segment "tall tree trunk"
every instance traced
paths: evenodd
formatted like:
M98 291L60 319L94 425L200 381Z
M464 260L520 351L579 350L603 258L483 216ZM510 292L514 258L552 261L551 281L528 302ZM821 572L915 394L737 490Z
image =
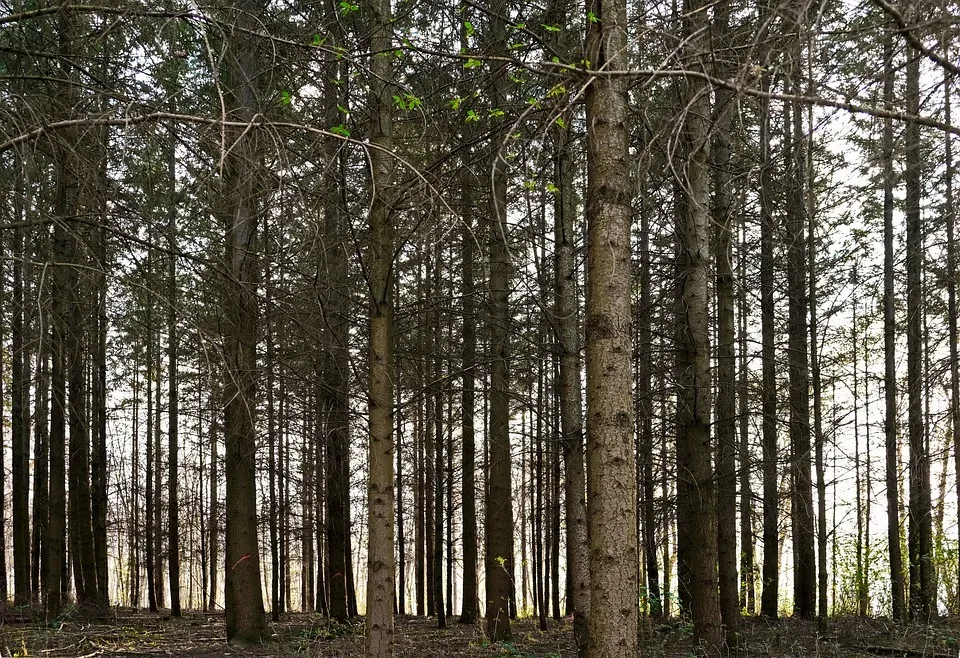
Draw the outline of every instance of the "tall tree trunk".
M178 298L177 273L177 217L178 199L176 171L176 143L175 136L171 128L168 158L168 178L170 187L168 225L168 250L167 262L168 292L167 326L168 340L168 529L168 555L171 616L177 617L181 616L180 583L180 562L179 485L179 433L178 348L177 308L175 302Z
M638 376L636 386L637 406L639 416L637 420L640 476L638 480L642 488L643 507L641 517L645 571L651 617L660 618L664 615L663 597L660 586L657 553L657 529L655 499L655 482L653 474L653 394L651 385L653 375L652 350L652 317L654 305L651 298L651 257L649 209L645 207L640 209L639 244L639 294L638 307L635 311L637 331Z
M34 597L38 600L42 597L44 589L42 580L47 552L48 502L49 434L50 406L50 350L51 346L47 327L51 317L44 304L39 310L38 320L34 425L34 462L32 540L32 587ZM43 299L46 291L38 286L36 294L39 299Z
M461 277L463 296L463 314L461 363L462 372L461 423L462 458L461 462L462 474L463 572L463 591L460 623L474 624L479 616L478 579L477 568L478 552L477 543L478 537L476 513L476 442L475 438L477 337L476 332L476 285L474 271L475 238L473 230L474 202L470 177L465 174L461 177L461 214L463 225L461 236Z
M692 617L697 637L708 655L718 654L723 644L718 590L717 559L717 528L710 430L711 389L708 280L709 260L709 228L710 103L708 86L703 80L688 79L683 82L682 105L686 110L683 129L684 171L683 188L685 199L677 218L677 385L678 562L685 566L680 572L687 575ZM705 68L707 19L705 8L699 0L686 0L683 5L687 66L702 72Z
M953 442L954 472L960 478L960 357L958 353L957 268L956 222L954 201L953 197L955 169L953 154L953 136L948 132L944 132L945 183L945 218L947 238L947 271L950 378L950 420ZM945 124L951 125L952 115L951 93L952 89L952 76L948 71L944 71L944 95L943 99ZM960 595L960 559L957 560L957 590ZM949 36L944 36L944 52L949 53ZM960 486L956 494L960 505Z
M907 294L907 351L908 419L910 452L909 469L909 524L910 610L912 618L926 622L936 612L935 607L929 453L927 449L923 409L924 394L922 361L924 352L923 345L922 255L923 229L920 206L922 198L920 136L919 125L911 121L905 125L905 160L904 179L906 192L905 199ZM906 111L913 116L918 115L920 104L920 53L909 45L907 52L906 79Z
M155 468L154 414L159 412L154 409L154 400L153 391L156 378L154 352L154 334L152 325L153 315L153 296L147 292L145 302L146 345L145 354L146 400L147 404L145 424L146 424L145 451L145 530L144 535L148 606L151 613L159 610L156 586L154 534L160 530L155 525L155 506L156 506L154 481L156 477ZM148 251L146 268L149 276L152 274L152 254Z
M218 491L219 461L218 448L220 423L219 419L218 404L211 403L211 420L209 430L210 454L209 485L209 546L210 580L208 593L207 610L212 611L216 609L217 603L218 575L218 557L220 525L219 520L219 498ZM217 399L217 394L211 392L211 398Z
M395 580L394 533L393 404L394 400L392 274L394 235L392 220L394 161L391 151L393 147L393 57L378 55L390 51L394 45L390 0L375 0L371 3L373 32L370 41L371 62L370 105L371 110L370 141L374 148L370 152L373 195L369 218L370 234L367 263L370 274L370 356L369 407L368 552L368 575L366 612L367 656L371 658L388 658L393 655Z
M154 563L153 568L154 586L157 608L165 607L163 569L164 556L163 551L163 469L161 419L162 397L162 388L160 384L163 370L162 364L163 356L160 344L160 332L158 328L156 349L154 353L155 360L153 366L155 375L153 429L153 502L153 553Z
M588 656L636 656L637 648L638 596L636 506L632 391L632 339L630 298L630 224L631 220L626 82L621 77L595 77L586 90L587 160L587 229L586 385L587 423L587 497L590 552L590 604ZM586 53L591 69L627 70L627 17L625 0L589 0Z
M12 469L12 509L14 576L14 606L28 605L31 598L31 570L29 502L29 460L30 456L29 425L29 354L24 345L24 295L23 266L24 260L23 229L18 227L13 232L13 270L11 336L12 359L11 422ZM26 218L22 200L26 195L27 182L23 180L25 172L18 183L15 218L21 222ZM22 171L26 171L25 164L21 161Z
M734 304L733 237L732 150L730 126L734 98L732 90L717 89L711 152L712 157L713 191L712 220L715 227L716 252L717 364L716 429L717 455L716 459L717 481L717 552L720 613L726 645L733 650L738 644L740 617L737 570L736 508L737 504L736 363L736 337ZM715 6L713 35L722 46L729 37L730 1L724 0ZM732 76L729 65L715 64L717 76L726 79ZM720 62L726 61L731 56L721 51Z
M895 620L902 620L905 616L903 569L900 539L897 398L896 353L896 330L894 276L894 229L893 225L895 176L893 165L893 124L891 118L884 118L882 143L883 175L884 255L884 343L885 365L884 385L885 391L885 473L887 497L887 527L891 591L892 615ZM893 59L894 55L892 31L883 36L884 68L883 97L887 110L892 109L895 83Z
M807 245L805 233L806 222L804 156L801 104L792 101L784 113L785 133L791 136L786 142L785 167L789 181L786 192L786 226L789 357L789 430L791 450L790 480L792 492L791 505L794 554L794 613L801 618L810 618L816 615L816 565L814 545L815 527L812 493L808 346ZM801 92L799 84L800 47L797 43L792 52L791 90L795 95ZM796 16L797 30L802 25L803 17Z
M754 545L753 514L754 498L751 480L752 460L749 439L748 374L747 376L748 352L747 344L748 334L748 316L746 272L746 225L742 222L740 246L738 310L739 316L739 355L740 365L738 385L739 447L740 509L740 536L741 546L740 569L741 587L740 606L748 614L754 614L756 610L756 595Z
M260 211L260 185L258 167L262 157L258 130L224 127L225 151L222 156L223 216L225 227L225 259L228 275L221 283L225 371L223 377L226 493L225 588L226 633L228 641L242 645L260 642L267 632L262 593L257 526L256 459L257 290L260 279L257 235ZM237 30L228 41L223 78L226 92L227 111L232 118L245 124L256 122L261 103L259 84L261 68L256 22L266 9L260 0L237 0L230 5L236 14L229 17Z
M818 614L823 620L828 616L827 573L826 483L824 457L824 441L822 411L822 385L820 369L817 299L817 245L815 229L815 217L816 205L813 154L814 125L812 105L807 105L806 110L808 137L805 151L807 244L809 307L810 367L813 402L815 462L817 482L817 560L819 565L818 578ZM812 92L814 55L811 38L808 33L807 79Z
M588 645L588 621L590 606L590 580L585 491L584 435L583 426L580 329L576 262L574 257L575 241L574 223L577 213L574 164L569 129L557 131L555 177L559 192L555 195L554 216L554 235L556 254L556 313L558 328L559 363L557 401L560 412L560 426L564 463L564 482L566 559L569 582L568 607L573 612L573 633L578 656L585 658Z
M777 395L775 349L774 256L773 175L774 162L771 153L771 103L766 97L760 100L760 209L761 243L760 273L762 364L761 401L762 409L763 553L761 607L761 615L769 619L778 618L779 594L779 553L778 549L779 517L777 426ZM769 93L771 86L768 75L761 79L761 90Z
M509 293L512 265L508 241L507 206L508 163L504 156L507 124L501 120L491 134L490 149L491 153L492 183L489 211L489 280L491 345L490 364L491 384L490 388L488 486L485 502L485 574L487 597L486 613L488 638L494 642L512 639L510 613L514 572L513 536L514 529L510 435L511 326ZM506 0L488 0L489 20L488 51L495 56L507 54ZM493 74L491 93L491 107L500 108L507 106L507 73L505 67L499 65Z
M350 358L348 347L350 300L344 286L348 279L347 255L344 242L347 231L344 202L345 186L344 154L337 144L331 143L328 158L337 164L335 182L325 196L324 231L326 246L325 262L326 298L323 305L328 330L325 334L327 351L324 366L326 425L326 539L327 585L329 589L329 615L341 622L349 618L348 595L349 512L348 508L349 486ZM325 117L334 126L340 121L338 106L346 105L345 94L337 83L346 65L338 59L329 62L324 88Z

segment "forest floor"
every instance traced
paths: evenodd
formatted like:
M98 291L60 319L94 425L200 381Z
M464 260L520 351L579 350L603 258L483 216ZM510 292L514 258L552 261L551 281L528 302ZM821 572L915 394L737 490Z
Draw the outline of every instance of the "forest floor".
M32 620L11 610L0 616L0 656L69 656L89 658L96 656L178 656L205 658L217 656L358 658L364 654L363 623L338 625L316 615L296 613L285 615L280 623L271 624L272 641L258 647L242 649L226 644L223 615L190 612L178 619L131 609L114 609L111 616L81 620L78 615L68 615L54 628ZM826 658L888 656L899 658L958 658L960 647L960 620L946 619L930 624L897 624L885 619L834 618L822 623L788 619L772 622L752 618L745 620L742 648L736 655L752 658ZM447 629L438 630L434 619L397 617L396 655L400 658L566 658L575 655L569 621L548 620L548 630L540 632L535 619L522 619L515 624L515 641L510 643L490 643L484 638L480 627L451 623ZM659 624L643 621L640 655L646 658L691 658L697 656L690 624L682 622Z

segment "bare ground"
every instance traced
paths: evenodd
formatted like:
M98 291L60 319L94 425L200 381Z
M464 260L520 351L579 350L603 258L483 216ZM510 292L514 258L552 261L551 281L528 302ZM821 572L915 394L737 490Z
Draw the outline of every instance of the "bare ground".
M270 624L272 638L259 647L243 648L227 645L222 614L187 613L181 619L129 609L112 609L110 614L91 617L72 612L52 626L33 620L29 611L8 611L0 617L0 656L69 656L89 658L96 656L177 656L204 658L221 656L357 658L363 655L363 621L344 625L333 623L317 615L298 613L286 614L280 623ZM897 658L960 658L960 620L944 619L931 624L898 624L886 619L833 618L823 623L793 620L766 621L753 618L745 620L741 649L734 654L748 658L856 658L888 655ZM479 627L451 623L447 629L437 629L435 619L397 617L396 655L400 658L566 658L575 655L569 620L549 621L547 631L539 631L535 620L521 619L515 625L515 640L510 643L489 643ZM644 619L641 630L641 656L648 658L693 658L699 655L689 623L678 621L659 624Z

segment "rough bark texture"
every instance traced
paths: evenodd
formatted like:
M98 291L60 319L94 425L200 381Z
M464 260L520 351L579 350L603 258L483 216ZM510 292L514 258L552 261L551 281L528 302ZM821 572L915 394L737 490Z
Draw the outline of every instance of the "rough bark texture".
M576 198L574 188L574 172L568 133L564 130L558 137L555 173L559 190L554 208L556 257L556 318L559 344L558 401L565 474L564 483L566 514L566 555L569 584L568 608L573 614L573 631L579 657L585 656L588 644L588 623L590 604L589 560L585 492L585 473L579 319L576 266L574 256L575 241L574 220L576 213Z
M29 507L29 381L27 377L29 361L25 356L24 338L23 229L17 228L13 236L13 269L11 337L12 359L11 422L12 464L12 514L14 570L14 606L28 605L31 597L30 532ZM21 207L18 219L22 218L23 212Z
M794 554L794 613L801 618L812 618L816 613L816 566L814 545L815 527L812 492L808 336L806 323L808 318L807 273L806 211L804 200L804 158L801 105L795 101L785 116L785 131L793 136L785 148L786 170L789 182L786 193L786 238L787 257L789 360L789 431L791 450L790 472L792 495L791 505ZM794 94L800 90L795 80L800 72L795 68L792 78ZM793 65L799 67L799 45L795 50Z
M267 633L261 585L256 502L256 396L257 286L260 276L258 259L259 177L255 169L261 157L258 132L226 127L226 151L223 155L224 219L226 226L225 258L228 275L222 283L222 298L225 370L223 380L226 489L225 586L226 629L228 641L243 644L259 643ZM226 18L235 28L228 41L224 77L227 106L232 119L243 121L253 121L259 108L261 71L258 53L260 44L251 41L264 6L257 0L237 0Z
M167 235L169 251L167 258L168 296L167 322L168 346L168 547L169 580L171 615L178 618L181 614L180 587L179 463L179 427L178 355L177 298L177 269L176 264L177 242L177 216L176 161L175 156L176 140L171 132L168 158L169 204Z
M677 352L676 373L677 393L677 451L678 573L685 575L691 613L696 634L705 652L711 655L719 653L723 643L718 595L717 530L710 422L712 399L709 334L709 268L710 192L709 179L711 111L708 86L702 80L686 79L682 85L683 129L683 202L677 214L677 306L676 310ZM694 70L704 70L706 51L706 12L700 0L688 0L683 4L686 66Z
M770 619L778 618L779 562L779 506L778 483L776 366L774 345L775 337L774 268L773 163L771 152L771 111L769 99L760 101L760 208L761 242L760 275L762 362L761 404L762 408L763 555L761 605L760 614ZM765 76L761 81L762 91L770 91L770 80Z
M907 361L908 417L910 455L909 464L909 531L908 538L910 585L909 596L911 617L926 622L935 612L935 591L932 546L932 530L929 453L927 446L924 417L923 357L924 353L923 326L924 307L921 275L922 271L923 228L921 214L922 183L919 125L910 121L905 128L905 161L904 178L906 195L905 204L907 292ZM920 98L919 83L921 54L911 47L907 50L906 81L906 111L915 115L919 112Z
M324 269L326 292L323 300L326 352L324 359L323 387L326 433L325 468L326 472L325 489L326 514L325 519L326 567L330 616L341 622L349 617L347 594L347 555L350 543L348 509L346 498L349 494L350 386L349 324L347 319L349 299L343 287L348 283L347 255L344 242L347 232L343 208L343 154L339 144L330 140L326 154L336 180L324 194L324 235L326 247ZM341 120L338 106L346 104L343 91L335 82L340 79L344 65L339 58L333 58L327 65L323 88L326 120L330 125L337 125ZM340 35L335 30L332 46L339 45ZM326 19L333 24L338 22L331 12Z
M509 304L509 294L512 265L508 242L507 207L507 163L504 157L506 147L501 143L508 135L502 123L492 134L491 150L492 184L489 217L489 292L491 340L490 369L491 381L489 399L489 484L486 496L485 515L485 574L487 597L486 613L488 638L493 642L511 639L510 614L514 572L513 537L514 527L510 443L510 377L511 365L510 346L511 324ZM505 0L490 0L489 51L494 54L506 55L507 51L505 18L507 14ZM495 107L505 107L507 99L506 71L499 64L493 75L491 103Z
M368 541L368 571L366 610L367 656L371 658L388 658L393 655L394 629L395 569L394 544L393 396L392 271L394 232L391 215L394 160L390 151L393 146L392 94L393 60L391 49L393 38L390 0L375 0L371 3L373 32L370 41L372 79L369 95L371 111L370 142L373 146L370 155L373 195L369 218L370 236L367 258L370 280L371 303L369 361L370 370L368 411L369 415Z
M475 238L472 227L473 199L469 192L471 181L464 175L461 191L463 201L461 212L464 224L461 237L463 305L462 352L462 383L463 389L461 402L462 477L463 561L463 598L460 623L473 624L479 618L478 579L477 567L478 553L477 542L475 440L476 384L475 370L477 341L476 330L476 287L474 273L474 246Z
M900 540L898 445L896 351L896 331L894 269L895 264L893 214L895 205L894 194L895 175L893 168L893 120L885 117L883 125L883 197L884 233L884 344L885 371L884 378L885 400L885 472L887 499L887 530L891 589L892 615L895 620L902 620L905 615L903 569ZM889 32L884 39L884 75L883 92L884 104L888 109L892 107L894 91L893 38Z
M726 644L731 648L737 647L740 621L737 569L737 492L736 373L733 250L733 197L731 188L732 144L730 125L733 108L733 92L719 88L716 92L715 120L711 147L713 187L712 222L715 228L717 343L716 439L717 443L717 547L720 610ZM715 6L713 51L720 53L716 74L725 80L732 74L724 63L731 56L723 50L729 47L726 41L729 37L729 2L724 0Z
M634 658L637 654L638 592L637 498L636 494L632 384L632 336L630 247L631 197L626 82L620 77L595 77L586 91L587 151L587 295L586 318L587 504L590 550L590 603L588 656ZM625 0L589 0L587 9L596 20L588 21L586 56L592 69L628 69L626 58L627 17Z

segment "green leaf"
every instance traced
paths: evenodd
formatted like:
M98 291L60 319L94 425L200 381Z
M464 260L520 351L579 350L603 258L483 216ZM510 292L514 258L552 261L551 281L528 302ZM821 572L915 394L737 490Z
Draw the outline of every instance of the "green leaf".
M563 84L558 83L558 84L551 88L547 94L547 98L551 98L561 96L565 94L567 90Z
M482 66L482 61L472 58L470 58L464 63L463 67L466 69L470 69L480 67Z
M333 133L346 138L349 138L351 133L347 127L342 124L332 127L328 130Z
M561 28L557 26L553 25L541 24L541 28L542 26L546 31L555 33L559 33L561 30Z
M340 0L339 4L341 15L345 16L351 13L359 10L359 5L349 2L349 0Z
M289 91L284 90L280 92L279 104L283 106L290 105L292 101L292 97Z
M465 120L466 123L474 122L479 120L479 116L474 109L470 109L467 113Z
M312 39L311 46L318 47L324 45L325 41L326 41L326 37L322 36L319 34L314 34Z
M558 116L555 120L555 124L562 129L566 130L567 129L567 125L563 118Z
M555 185L552 183L548 183L546 186L547 193L548 192L552 194L556 194L559 193L560 189Z
M475 31L473 24L469 21L464 21L465 36L468 38L472 37L474 35Z
M394 95L393 97L395 105L401 110L406 111L412 111L419 107L422 103L421 99L410 93L406 92L401 95Z
M493 108L487 111L490 117L497 118L503 117L505 113L502 109L498 108Z
M459 109L463 101L462 97L458 95L448 101L449 106L455 111Z
M591 23L598 23L599 19L595 13L591 11L587 11L587 20Z

